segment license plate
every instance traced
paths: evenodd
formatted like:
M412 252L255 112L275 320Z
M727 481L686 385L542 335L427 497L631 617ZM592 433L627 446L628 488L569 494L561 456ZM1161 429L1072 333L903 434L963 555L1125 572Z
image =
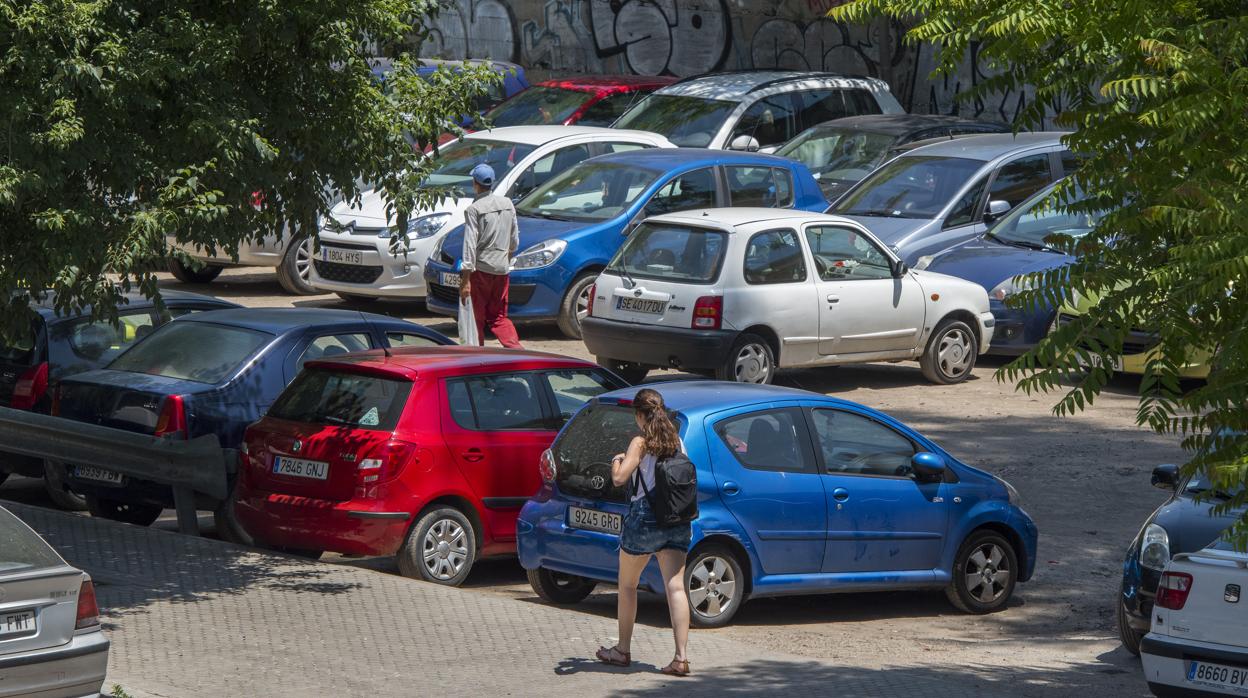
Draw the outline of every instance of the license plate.
M1083 368L1088 369L1099 367L1106 367L1106 363L1102 356L1093 354L1095 355L1089 355L1086 359L1082 357L1077 357L1077 361ZM1122 357L1115 357L1110 365L1115 372L1121 372L1123 368Z
M461 276L456 273L441 272L440 279L442 285L455 288L459 288L461 284Z
M35 615L33 611L19 611L17 612L0 613L0 638L19 635L30 635L36 632L36 626Z
M337 263L353 265L364 265L364 260L362 251L322 246L321 249L323 261Z
M622 515L578 507L569 507L568 522L569 527L619 534L622 528Z
M654 314L660 314L664 312L666 307L665 301L627 297L617 297L617 308L620 310Z
M123 474L113 471L92 466L82 465L74 466L74 476L80 479L90 480L105 483L118 485L123 484L125 476Z
M328 463L279 456L274 459L273 472L276 474L322 480L328 479Z
M1222 688L1236 694L1248 695L1248 668L1238 668L1198 661L1191 661L1189 667L1186 678L1188 682L1204 686Z

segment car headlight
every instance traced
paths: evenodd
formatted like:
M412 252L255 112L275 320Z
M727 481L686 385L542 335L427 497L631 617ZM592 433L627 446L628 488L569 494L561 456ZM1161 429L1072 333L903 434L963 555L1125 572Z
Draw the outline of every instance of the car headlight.
M917 259L912 269L917 270L926 270L934 259L934 255L924 255Z
M1168 533L1163 527L1152 522L1145 529L1142 541L1139 557L1140 564L1146 568L1162 572L1170 558L1170 551Z
M1021 507L1021 496L1015 487L1007 481L1001 478L997 478L1000 483L1006 488L1008 497L1008 503L1016 507Z
M1006 279L993 288L988 294L991 299L995 299L999 301L1003 301L1010 296L1033 287L1025 278L1016 276Z
M447 236L444 236L435 243L431 251L430 256L430 261L437 261L441 259L442 250Z
M526 249L518 254L513 264L513 269L531 269L545 267L554 263L566 249L568 243L560 238L541 242Z
M444 212L428 215L416 218L408 221L407 234L409 238L421 239L430 237L439 232L450 218L452 214Z

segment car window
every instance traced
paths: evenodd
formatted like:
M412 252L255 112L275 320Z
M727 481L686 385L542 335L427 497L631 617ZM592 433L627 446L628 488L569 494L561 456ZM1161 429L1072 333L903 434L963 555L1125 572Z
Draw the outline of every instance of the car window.
M879 103L871 93L870 91L863 89L847 89L842 91L845 99L848 115L878 114L882 113Z
M561 492L569 495L608 499L612 501L625 501L626 487L613 485L611 479L611 461L613 456L626 450L632 437L638 434L633 408L615 405L590 404L572 419L551 448L555 463L556 482Z
M801 282L806 280L805 262L796 231L789 229L780 229L759 233L750 238L747 244L743 265L744 278L748 284L771 284Z
M1060 154L1060 159L1063 171L1063 175L1067 176L1073 173L1082 166L1084 159L1073 152L1069 150L1063 150Z
M1001 167L991 187L988 201L1004 200L1013 208L1052 181L1052 177L1048 153L1043 153L1018 159Z
M562 370L543 373L542 377L548 384L555 398L555 406L559 414L560 423L568 419L589 400L616 387L610 384L605 376L595 370Z
M836 226L812 226L806 229L806 238L815 261L816 270L823 281L892 278L892 269L889 257L870 240L858 232L848 228Z
M854 114L847 109L842 89L830 89L808 90L799 92L795 96L799 104L798 121L802 129L809 128L831 120Z
M324 335L313 339L301 355L297 363L297 368L301 368L309 361L332 357L348 353L367 350L371 348L369 336L363 333L345 333L341 334Z
M825 471L830 474L852 474L894 476L909 476L911 472L911 458L917 451L911 441L887 426L860 415L833 409L814 409L812 413L815 435Z
M798 132L796 116L787 93L761 99L750 106L740 118L730 137L730 141L742 135L751 136L756 139L762 148L777 146L792 138Z
M512 199L518 200L540 186L550 181L554 176L591 157L588 144L575 144L558 149L541 158L521 174L513 186L510 195Z
M463 428L484 431L523 430L544 430L548 429L535 385L531 376L524 374L503 374L447 381L448 400L454 420Z
M815 473L816 471L804 422L800 410L793 408L754 412L722 420L715 425L715 431L724 444L743 467L754 470Z
M738 102L679 95L650 94L620 117L613 127L648 131L660 134L679 147L707 147L723 126L725 121L738 106Z
M116 370L147 374L211 384L217 383L231 375L272 338L271 334L255 330L190 320L169 323L157 329L149 339L139 343L115 359L107 368Z
M793 187L791 171L785 169L754 166L729 166L725 168L733 207L753 207L786 208L793 205Z
M632 91L608 96L592 104L585 110L577 121L577 125L588 126L609 127L643 95L637 91Z
M0 573L5 573L44 568L57 567L65 564L58 554L32 530L27 525L6 509L0 508Z
M410 347L426 347L441 346L438 342L426 336L412 333L392 332L387 332L386 336L389 346L393 348Z
M827 127L804 132L776 151L776 155L798 160L805 164L820 183L832 182L849 185L863 178L885 159L894 143L894 136L853 129L832 129Z
M119 315L119 324L115 327L107 320L92 321L87 319L56 325L53 331L54 339L67 342L76 359L102 364L112 360L136 342L150 335L155 329L150 310L143 310Z
M661 279L671 282L706 283L718 277L725 251L727 235L721 231L702 228L646 222L634 230L608 266L607 272L641 278Z
M486 113L486 117L491 127L498 127L548 124L553 125L562 125L589 97L588 93L551 86L531 86Z
M179 307L175 308L167 307L161 314L161 318L162 322L168 322L178 318L207 310L207 308L187 307Z
M965 185L983 166L983 161L952 157L915 155L895 158L877 168L833 205L829 212L838 214L915 219L931 219L937 216Z
M268 416L302 423L384 430L392 430L396 427L412 387L411 382L374 376L338 372L330 370L313 369L302 372L280 395L268 412Z
M40 318L32 319L30 331L28 335L15 338L6 343L0 343L0 362L16 365L26 366L35 363L36 354L39 343L39 336L43 322Z
M646 217L679 211L701 208L710 208L716 206L716 186L712 168L705 168L682 174L663 185L651 198L645 208Z
M611 153L630 152L653 147L647 144L635 143L615 142L602 144L607 153Z
M591 161L566 170L535 190L516 204L516 211L523 216L548 218L558 220L578 220L593 221L606 220L622 214L659 178L660 172L619 163Z
M945 228L952 228L972 223L978 221L983 206L982 198L987 182L987 177L983 177L966 191L955 203L943 226Z

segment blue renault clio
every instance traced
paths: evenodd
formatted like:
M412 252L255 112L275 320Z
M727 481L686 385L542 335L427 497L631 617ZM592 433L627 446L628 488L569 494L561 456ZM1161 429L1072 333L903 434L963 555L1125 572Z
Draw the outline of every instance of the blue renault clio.
M562 332L572 339L581 338L580 323L588 311L591 286L630 232L647 217L676 211L729 206L755 206L822 211L828 204L808 168L797 161L756 153L693 149L645 149L600 156L575 165L524 197L516 206L519 217L520 244L510 277L509 316L516 320L555 320ZM426 301L428 309L451 316L458 314L458 290L463 241L463 226L450 232L432 252L424 273L429 291Z
M931 441L888 416L855 403L790 388L694 380L654 385L676 416L688 457L698 468L699 506L685 573L693 624L703 627L725 626L749 597L904 589L943 589L954 606L969 613L987 613L1005 607L1017 583L1030 580L1036 563L1037 529L1012 486L1001 479L965 465ZM600 581L616 581L619 534L626 507L626 490L611 485L610 462L637 432L630 404L637 387L604 394L586 404L567 424L540 462L544 486L523 508L517 525L519 558L536 593L549 602L569 604L583 600ZM642 575L641 585L657 591L663 588L657 565L652 562Z

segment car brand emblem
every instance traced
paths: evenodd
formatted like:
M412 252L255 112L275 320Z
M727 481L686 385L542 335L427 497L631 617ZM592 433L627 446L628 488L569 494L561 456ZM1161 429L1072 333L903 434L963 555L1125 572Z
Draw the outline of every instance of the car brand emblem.
M634 293L635 297L641 297L643 293L642 289L638 288L639 289L634 289Z
M604 488L606 483L605 479L602 475L592 476L589 483L592 489L596 490L600 490Z
M1238 603L1241 595L1241 589L1240 585L1234 584L1228 584L1225 589L1224 598L1227 603Z
M297 439L292 442L291 448L292 453L299 453L302 448L302 442Z

